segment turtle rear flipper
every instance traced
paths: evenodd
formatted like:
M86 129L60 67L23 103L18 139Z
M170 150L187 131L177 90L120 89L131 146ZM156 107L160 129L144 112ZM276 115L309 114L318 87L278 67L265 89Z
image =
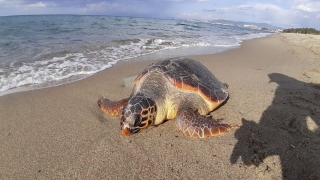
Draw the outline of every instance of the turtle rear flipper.
M101 110L102 110L106 113L113 116L117 116L121 114L123 108L126 104L128 102L129 98L124 99L117 101L112 101L106 98L102 99L101 99L97 102Z
M213 117L200 115L198 111L197 110L187 109L188 110L181 111L178 115L176 119L176 123L177 127L184 135L195 138L204 138L212 136L216 136L227 132L232 129L239 127L238 125L221 124L217 121L216 121L212 118Z

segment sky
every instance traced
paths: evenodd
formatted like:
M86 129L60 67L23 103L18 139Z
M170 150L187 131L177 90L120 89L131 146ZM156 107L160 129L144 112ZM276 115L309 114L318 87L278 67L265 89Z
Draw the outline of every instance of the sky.
M320 0L259 0L255 1L243 0L157 0L39 0L0 0L0 16L23 15L50 14L67 14L90 15L124 16L137 17L148 17L152 18L177 19L210 20L223 19L227 20L248 22L265 23L285 28L295 28L304 27L320 29Z

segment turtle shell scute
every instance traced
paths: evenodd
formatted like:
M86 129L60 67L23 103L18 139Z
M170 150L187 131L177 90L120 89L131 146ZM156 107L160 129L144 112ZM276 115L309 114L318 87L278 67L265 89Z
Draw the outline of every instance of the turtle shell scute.
M153 64L141 72L136 78L135 82L139 82L149 73L156 72L162 75L176 88L180 89L194 92L198 93L203 97L215 102L224 101L228 96L228 94L223 83L218 80L206 67L197 61L191 59L185 58L173 58L166 60L157 62Z

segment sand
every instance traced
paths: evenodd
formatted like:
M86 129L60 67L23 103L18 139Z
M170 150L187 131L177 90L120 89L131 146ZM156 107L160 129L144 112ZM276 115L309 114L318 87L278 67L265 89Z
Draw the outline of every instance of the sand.
M218 79L229 84L230 97L227 103L217 110L211 113L214 118L224 118L223 123L240 124L240 128L220 136L203 139L194 139L186 137L176 129L174 120L168 121L156 127L152 127L128 137L122 137L120 131L119 118L104 115L97 106L97 100L102 97L118 100L129 96L132 89L124 87L123 78L136 75L152 61L121 62L111 68L77 82L50 88L10 94L0 97L0 179L320 179L320 84L320 74L319 37L307 35L277 34L262 38L249 40L242 43L241 47L212 55L202 55L190 57L203 63Z

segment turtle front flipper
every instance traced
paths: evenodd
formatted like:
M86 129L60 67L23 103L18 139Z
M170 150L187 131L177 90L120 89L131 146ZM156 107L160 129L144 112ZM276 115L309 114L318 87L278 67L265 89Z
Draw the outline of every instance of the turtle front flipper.
M117 116L121 114L123 108L126 104L128 102L129 98L124 99L117 101L112 101L106 98L105 99L101 99L97 102L101 110L102 110L106 113L113 116Z
M240 126L236 125L220 124L220 123L209 116L204 116L199 114L198 110L187 109L180 112L176 118L176 124L179 130L187 136L195 138L204 138L212 136L216 136L222 134L223 134L234 128L238 127Z

